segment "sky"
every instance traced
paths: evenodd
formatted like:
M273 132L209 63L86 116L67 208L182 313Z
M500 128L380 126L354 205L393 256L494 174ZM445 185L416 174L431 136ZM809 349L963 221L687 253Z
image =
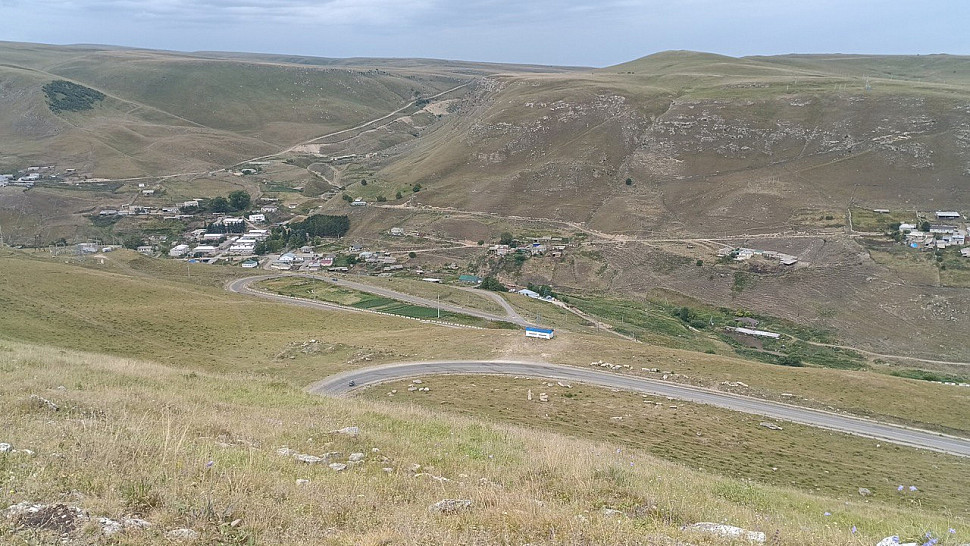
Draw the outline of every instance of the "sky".
M101 44L183 51L230 51L291 54L325 57L416 57L478 61L603 67L631 60L662 50L683 49L737 56L797 53L970 54L970 0L560 0L0 0L0 40L57 44Z

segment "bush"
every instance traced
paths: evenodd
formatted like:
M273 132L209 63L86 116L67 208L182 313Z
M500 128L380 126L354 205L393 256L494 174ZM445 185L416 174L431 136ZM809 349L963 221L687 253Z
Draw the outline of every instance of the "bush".
M347 194L345 193L343 194L342 195L342 199L348 203L353 202L353 198Z
M379 202L386 202L387 200L383 195L379 195L376 197L376 201Z
M412 251L408 253L408 257L411 259L413 259L417 257L417 254L414 252Z
M632 186L633 182L632 178L628 178L625 180L625 184L628 186Z
M402 192L401 191L397 191L395 197L396 200L399 200L403 198Z
M794 355L785 355L778 358L777 364L784 366L795 367L802 367L803 365L800 358Z
M422 187L420 183L418 183L413 186L412 191L416 193L420 191L421 191Z

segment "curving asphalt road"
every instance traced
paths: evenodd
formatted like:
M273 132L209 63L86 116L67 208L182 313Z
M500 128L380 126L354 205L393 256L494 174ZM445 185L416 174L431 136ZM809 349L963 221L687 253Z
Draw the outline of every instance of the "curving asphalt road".
M491 321L500 321L509 322L523 327L531 324L515 312L505 300L496 294L498 303L502 304L508 315L504 316L463 307L445 302L440 303L434 300L353 281L345 278L327 277L299 273L295 274L266 274L234 280L226 284L226 289L232 292L260 297L265 299L312 308L363 312L364 310L342 305L300 298L294 298L252 289L251 284L264 280L285 277L301 277L327 283L431 308L439 307L443 311L466 315Z
M331 376L308 387L308 392L321 395L344 396L356 389L402 379L438 374L514 375L587 384L673 398L830 430L902 445L970 458L970 439L956 437L918 429L882 423L865 419L706 389L693 386L570 366L543 363L487 361L449 361L404 363L355 370Z

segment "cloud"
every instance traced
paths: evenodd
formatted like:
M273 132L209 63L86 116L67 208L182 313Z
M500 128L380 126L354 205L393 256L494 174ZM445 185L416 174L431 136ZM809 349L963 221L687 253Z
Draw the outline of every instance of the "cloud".
M318 24L361 25L385 25L407 21L425 12L435 5L435 0L146 0L36 0L33 9L54 12L70 11L77 15L97 15L110 17L115 20L146 20L163 21L170 24L253 23L279 23L309 25Z

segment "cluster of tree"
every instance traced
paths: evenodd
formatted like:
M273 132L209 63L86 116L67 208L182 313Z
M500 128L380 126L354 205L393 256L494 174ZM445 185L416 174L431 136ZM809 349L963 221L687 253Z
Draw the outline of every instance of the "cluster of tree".
M268 238L256 244L253 251L258 255L281 252L288 248L297 248L308 244L308 236L306 230L287 226L278 226L273 227Z
M491 276L487 276L483 278L479 288L487 290L495 291L500 292L506 292L508 289L499 281L495 277Z
M245 232L246 228L245 224L241 222L228 224L221 223L217 224L215 223L211 223L206 226L206 233L239 234Z
M237 190L232 192L226 197L218 196L200 203L200 209L215 213L227 213L248 210L253 202L250 194L243 190Z
M530 282L527 286L528 289L539 294L542 297L555 297L556 295L552 289L550 285L535 285Z
M307 235L311 237L340 237L344 235L349 231L350 223L348 216L344 215L328 215L316 214L310 216L301 222L291 224L290 227L294 230L302 230Z
M710 324L699 316L692 310L685 306L678 309L673 312L673 315L682 321L686 325L690 326L697 329L704 329Z
M75 83L63 80L56 80L44 85L42 89L46 96L49 108L52 112L57 113L64 111L82 111L91 109L106 97L103 93Z

